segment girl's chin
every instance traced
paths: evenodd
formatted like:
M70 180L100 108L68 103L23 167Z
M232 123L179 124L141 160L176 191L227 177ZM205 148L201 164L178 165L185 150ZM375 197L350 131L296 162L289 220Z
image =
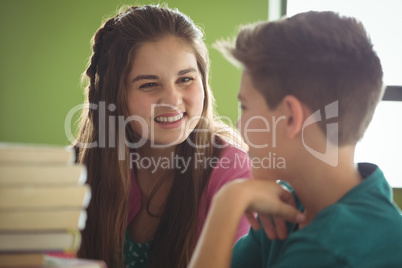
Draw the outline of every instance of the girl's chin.
M189 136L193 130L193 129L185 131L183 130L174 131L170 130L171 131L166 131L161 132L155 131L155 135L151 136L146 136L138 137L136 143L140 147L136 147L138 148L144 147L152 149L152 148L159 149L174 147L186 141ZM195 141L188 141L189 145L195 145Z
M149 143L151 148L156 148L160 149L161 148L165 148L174 147L184 142L187 138L187 136L185 137L180 137L169 139L167 137L162 139L156 139L148 140Z

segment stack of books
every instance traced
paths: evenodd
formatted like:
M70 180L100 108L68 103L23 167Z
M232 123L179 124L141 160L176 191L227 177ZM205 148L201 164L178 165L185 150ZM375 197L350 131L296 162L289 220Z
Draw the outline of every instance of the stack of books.
M86 217L86 209L90 200L90 189L86 182L86 167L75 163L75 154L73 149L64 147L0 143L0 267L37 266L44 266L48 263L57 263L57 258L47 256L49 252L69 253L73 256L79 248L81 240L81 230L85 227Z

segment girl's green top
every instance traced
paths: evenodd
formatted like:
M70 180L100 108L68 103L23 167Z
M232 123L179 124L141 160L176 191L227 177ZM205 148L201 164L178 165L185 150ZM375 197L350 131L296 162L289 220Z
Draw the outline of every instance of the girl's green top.
M151 244L151 242L150 242L143 244L132 241L130 237L128 228L127 228L125 237L124 248L124 260L125 268L144 268L148 267L148 251Z

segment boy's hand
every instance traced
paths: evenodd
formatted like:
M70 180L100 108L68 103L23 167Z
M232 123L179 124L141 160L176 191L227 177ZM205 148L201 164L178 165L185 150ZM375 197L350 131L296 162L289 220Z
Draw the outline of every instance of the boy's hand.
M247 211L245 214L246 217L251 226L254 230L259 230L261 227L261 223L263 227L265 231L265 232L270 240L280 239L283 240L287 238L287 234L286 221L277 216L263 215L262 214L258 215L260 221L256 218L255 213Z
M253 226L259 228L259 222L253 217L249 217L255 212L259 214L266 232L271 236L273 232L278 232L278 237L283 237L283 229L286 232L284 221L296 222L299 223L304 221L304 216L295 208L292 194L284 189L276 183L271 181L255 180L245 180L239 179L226 184L222 187L214 197L211 207L190 263L189 267L193 268L197 267L229 267L233 242L240 219L245 212L248 216L250 221ZM267 223L266 219L271 216L276 217L274 230L271 222Z
M254 212L258 212L259 218L267 236L272 240L279 239L285 239L287 235L286 221L296 222L300 222L304 220L304 218L301 213L297 211L293 195L288 190L284 189L281 185L271 181L253 180L254 182L249 184L250 189L247 190L256 194L251 197L249 209L245 212L245 215L253 229L257 230L261 227L259 222L256 218ZM276 212L272 210L273 206L276 206Z

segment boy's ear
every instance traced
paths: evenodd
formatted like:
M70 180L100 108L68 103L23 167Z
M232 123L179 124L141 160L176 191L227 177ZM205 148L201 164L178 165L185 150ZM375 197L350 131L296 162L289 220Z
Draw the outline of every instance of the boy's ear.
M285 96L282 103L283 105L284 111L286 114L286 133L288 137L289 138L293 138L298 134L301 132L303 125L305 115L304 114L303 104L296 97L291 95L286 95L288 96Z

